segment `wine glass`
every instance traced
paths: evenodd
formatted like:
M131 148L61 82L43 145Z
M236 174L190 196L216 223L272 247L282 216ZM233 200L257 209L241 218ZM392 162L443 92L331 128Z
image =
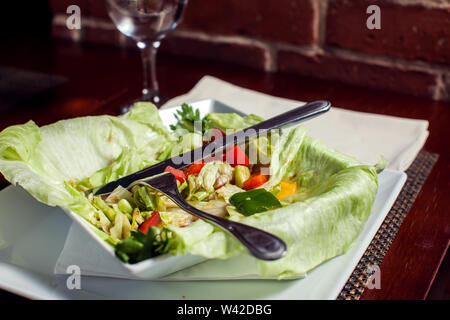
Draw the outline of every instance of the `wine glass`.
M176 27L180 20L183 10L187 3L187 0L106 0L106 6L108 13L118 30L125 35L135 40L141 53L143 68L143 84L142 97L137 101L149 101L160 107L161 101L155 67L157 49L159 48L161 40L172 30ZM127 106L122 109L122 113L128 111L131 106Z

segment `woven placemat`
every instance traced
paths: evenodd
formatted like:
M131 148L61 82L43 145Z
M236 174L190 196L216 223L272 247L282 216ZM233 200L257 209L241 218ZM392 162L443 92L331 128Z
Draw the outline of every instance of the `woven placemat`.
M336 300L358 300L361 296L366 286L368 278L375 269L370 267L380 265L384 257L395 237L403 221L410 209L438 158L437 154L427 152L422 150L407 170L407 180L397 199L360 260Z

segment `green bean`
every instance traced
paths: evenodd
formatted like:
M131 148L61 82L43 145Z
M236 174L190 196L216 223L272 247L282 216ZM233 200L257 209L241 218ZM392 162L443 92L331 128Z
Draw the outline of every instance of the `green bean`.
M116 247L117 251L122 252L127 254L131 254L139 252L144 246L143 244L138 241L129 238L122 240Z
M103 200L100 196L96 196L93 200L93 203L96 208L104 212L108 219L112 222L114 221L116 214L116 212L110 207L109 207L107 203L103 201Z
M128 215L131 215L133 211L133 209L130 203L125 199L121 199L118 203L118 207L120 211Z

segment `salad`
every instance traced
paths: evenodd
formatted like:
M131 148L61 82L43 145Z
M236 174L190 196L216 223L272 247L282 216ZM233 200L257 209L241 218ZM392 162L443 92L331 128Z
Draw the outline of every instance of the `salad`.
M155 106L149 103L136 103L130 112L122 116L91 116L59 121L39 128L33 121L7 128L0 133L0 171L10 182L21 186L40 202L72 211L89 222L93 231L114 248L117 257L125 263L135 263L164 254L183 254L187 252L210 259L228 259L248 254L242 245L225 231L178 208L170 199L142 185L127 189L120 187L105 197L85 195L85 191L105 184L207 143L223 135L252 126L263 120L256 115L242 116L235 114L211 113L202 118L198 111L185 104L176 114L177 122L169 128L165 127ZM308 136L304 127L298 126L280 133L275 132L229 148L221 155L195 163L188 163L181 169L165 168L176 177L180 193L190 204L203 211L267 231L283 239L289 248L286 256L276 261L264 261L252 258L239 265L239 273L257 273L261 276L283 279L300 277L319 264L347 251L363 227L371 211L378 186L377 173L383 169L384 164L364 165Z
M133 187L130 191L120 187L104 199L100 196L89 195L89 199L98 212L98 227L118 241L115 246L117 256L124 262L135 263L151 257L169 252L171 248L171 241L173 236L169 226L174 226L182 228L190 225L198 219L180 208L166 196L142 185ZM280 200L295 193L297 187L295 182L283 181L278 185L268 191L261 186L268 181L268 175L260 173L259 168L252 168L242 165L233 165L223 161L214 161L207 163L195 163L182 170L170 168L165 169L176 177L180 193L190 204L207 213L225 218L250 216L255 214L282 207Z
M182 170L168 166L164 171L173 174L176 179L180 194L193 206L207 213L225 218L244 217L278 208L288 204L283 199L296 193L298 184L294 181L282 180L275 186L264 187L270 176L270 163L262 163L256 159L255 163L251 163L245 151L254 146L261 146L261 139L267 139L265 136L252 140L250 144L230 147L220 155L220 160L203 160L187 165ZM173 234L170 230L171 225L182 228L192 224L198 219L182 209L166 196L140 184L129 190L119 187L106 197L89 194L88 199L96 210L97 216L96 226L112 238L116 254L123 262L136 263L149 258L166 253L176 246ZM201 118L198 111L184 103L181 109L175 115L177 123L170 126L173 131L182 130L184 134L178 134L180 143L187 139L191 142L200 137L203 145L226 136L214 121L214 114ZM94 187L88 180L69 181L70 186L82 193ZM191 143L178 150L185 151L196 146ZM249 115L255 122L263 120L254 115ZM196 128L194 122L198 122L203 126ZM263 155L271 154L267 149Z

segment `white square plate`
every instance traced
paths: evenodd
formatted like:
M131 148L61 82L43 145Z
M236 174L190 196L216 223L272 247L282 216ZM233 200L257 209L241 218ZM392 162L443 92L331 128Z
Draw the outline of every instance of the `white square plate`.
M54 275L53 270L72 221L61 209L49 207L38 202L21 188L10 186L0 192L0 288L26 297L40 299L80 299L101 298L124 299L304 299L333 299L337 296L392 206L406 179L406 173L386 169L379 176L379 188L374 204L373 210L365 226L352 247L347 253L324 263L310 272L306 278L298 280L280 281L258 280L170 282L129 280L95 277L82 277L81 289L69 290L66 284L67 276ZM131 274L146 278L160 276L202 261L201 257L189 256L167 257L163 256L133 265L123 265ZM230 112L243 113L214 100L207 100L192 104L199 109L202 116L210 112ZM173 114L174 108L161 110L161 117L166 125L174 122ZM86 221L70 214L83 230L92 233ZM113 255L113 250L94 235L89 241L96 241Z

